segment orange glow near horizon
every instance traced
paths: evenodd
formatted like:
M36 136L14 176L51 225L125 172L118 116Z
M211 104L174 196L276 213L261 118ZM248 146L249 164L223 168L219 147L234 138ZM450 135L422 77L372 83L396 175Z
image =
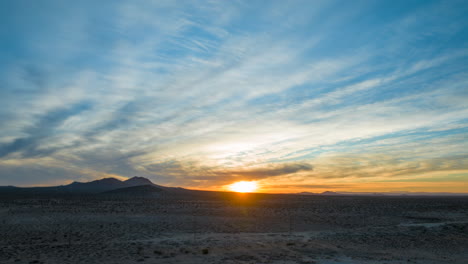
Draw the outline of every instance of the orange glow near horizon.
M240 182L236 182L228 186L228 189L235 192L248 193L256 191L258 188L258 186L256 182L252 181L238 181Z
M199 190L219 191L222 190L243 193L259 192L264 193L298 193L302 192L321 193L326 191L341 192L406 192L438 192L467 193L468 183L466 182L453 181L441 182L403 182L372 182L360 183L350 182L344 183L328 182L323 184L324 186L315 188L308 186L301 187L300 185L288 186L288 184L275 184L262 180L260 181L241 181L226 185L209 186L205 187L201 186L183 186L190 189ZM256 187L247 187L251 184Z

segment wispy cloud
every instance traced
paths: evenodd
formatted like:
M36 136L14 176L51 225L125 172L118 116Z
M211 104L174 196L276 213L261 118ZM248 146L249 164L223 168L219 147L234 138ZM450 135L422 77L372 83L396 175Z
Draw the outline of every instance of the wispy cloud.
M69 6L46 0L43 5L2 4L0 34L5 41L0 52L0 105L0 177L0 184L40 184L46 179L96 178L105 175L128 176L143 175L164 184L209 188L241 179L257 179L267 185L274 181L285 186L341 186L334 179L358 183L362 179L377 181L385 177L417 178L426 173L466 173L466 120L468 105L466 64L468 59L465 34L467 5L462 2L447 3L442 1L411 3L405 10L388 8L393 4L367 2L348 4L334 1L253 2L240 1L199 3L166 1L135 3L128 1L116 1L106 5L81 2ZM16 178L8 176L16 173L26 176Z

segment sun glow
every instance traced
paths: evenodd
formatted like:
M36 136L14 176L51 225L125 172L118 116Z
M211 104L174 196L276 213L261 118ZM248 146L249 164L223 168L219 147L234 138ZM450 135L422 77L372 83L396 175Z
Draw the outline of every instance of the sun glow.
M236 192L240 192L244 193L256 191L258 188L258 186L256 182L252 181L241 181L232 184L228 186L229 190Z

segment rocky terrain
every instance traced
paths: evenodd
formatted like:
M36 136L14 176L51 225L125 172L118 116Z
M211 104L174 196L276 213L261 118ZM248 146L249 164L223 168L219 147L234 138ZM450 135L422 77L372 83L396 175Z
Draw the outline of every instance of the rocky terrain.
M250 194L192 191L147 185L138 185L98 193L48 194L32 194L19 197L11 194L0 196L0 263L340 263L465 263L468 258L468 197L380 197Z

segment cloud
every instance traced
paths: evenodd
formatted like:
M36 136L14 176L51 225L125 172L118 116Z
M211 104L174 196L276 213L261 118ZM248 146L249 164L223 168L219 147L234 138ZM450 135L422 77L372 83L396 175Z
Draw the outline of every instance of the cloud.
M340 156L325 158L320 160L316 160L316 174L309 176L315 178L336 179L355 178L353 179L364 178L396 178L416 176L423 176L426 174L436 172L444 172L448 174L453 173L459 173L462 171L468 172L468 168L467 155L428 159L405 160L405 158L388 156L382 154L378 155L360 155Z
M328 179L375 179L388 176L403 177L434 171L464 170L464 164L456 161L466 154L465 144L456 135L465 135L468 95L465 90L468 80L465 70L468 58L462 31L466 26L463 8L443 3L419 4L407 12L387 12L384 5L353 4L352 12L340 3L293 1L286 6L279 2L209 2L193 4L161 1L136 5L128 1L117 1L105 6L78 3L72 6L48 2L45 8L34 7L34 12L15 7L0 28L0 32L7 32L8 46L0 52L0 58L7 58L0 66L0 123L0 158L18 163L25 162L23 173L27 173L28 159L46 158L40 168L66 166L65 175L93 175L145 176L167 185L210 187L241 178L267 181L272 178L289 186L300 184L321 186L312 179L324 181ZM27 17L26 21L16 21L13 17ZM436 149L429 150L424 144L432 144Z
M78 178L76 173L68 171L64 169L56 168L52 168L48 166L33 166L21 165L23 166L10 167L0 166L0 172L2 176L0 183L2 185L10 185L13 183L18 186L43 185L47 185L62 184L73 179L73 180ZM74 177L66 177L69 175Z
M51 148L41 148L42 141L49 137L51 137L57 127L70 117L78 114L83 111L90 110L90 103L80 103L65 109L59 109L49 112L44 115L39 117L35 124L26 128L22 132L27 136L18 138L11 142L0 145L0 157L4 157L16 152L18 152L21 157L25 158L48 155L52 154L57 149Z
M300 184L286 185L288 184L275 185L271 184L273 185L261 185L262 189L272 190L279 189L283 189L285 190L290 189L294 191L308 189L326 189L328 190L333 189L337 189L341 188L350 187L350 185L338 184Z
M155 176L156 179L167 181L184 181L186 185L196 186L200 184L221 185L241 180L257 180L270 178L280 176L284 176L294 174L299 172L312 171L314 167L306 163L293 163L256 166L252 168L245 168L241 170L226 169L221 167L210 167L204 166L195 162L185 162L172 160L164 162L148 165L144 167L145 171Z
M272 166L269 166L261 168L257 168L241 170L228 170L224 172L225 174L241 178L245 178L249 180L256 179L271 178L269 177L282 176L292 174L303 171L313 171L313 166L309 164L305 163L292 163L290 164L280 164Z

